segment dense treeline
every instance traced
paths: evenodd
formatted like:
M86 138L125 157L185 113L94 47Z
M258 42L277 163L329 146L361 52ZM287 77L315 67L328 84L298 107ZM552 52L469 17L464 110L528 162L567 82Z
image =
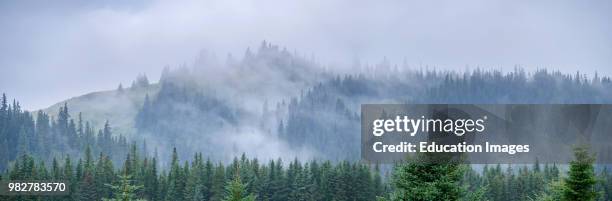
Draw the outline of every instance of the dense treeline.
M532 166L527 166L497 165L493 166L485 165L481 174L473 170L467 170L464 176L462 183L468 186L470 191L476 191L481 190L484 198L491 200L524 200L535 199L539 194L543 193L547 184L559 181L560 177L560 171L557 165L552 165L546 164L542 166L537 162Z
M294 147L309 146L314 148L332 159L343 158L358 159L359 147L359 135L353 135L359 132L360 123L358 113L361 103L405 103L428 104L434 103L463 104L475 104L479 103L492 104L506 103L517 104L550 103L612 103L612 83L609 77L601 77L596 74L590 78L583 74L579 73L572 75L544 70L529 73L517 68L514 72L504 73L497 71L489 71L477 69L471 72L462 73L439 71L425 71L421 70L383 74L372 73L368 74L348 75L329 80L316 85L299 96L291 99L287 105L288 113L278 124L279 135Z
M114 165L110 158L102 153L95 157L88 146L80 159L66 157L61 161L54 158L49 165L26 154L19 156L5 174L0 175L0 180L66 180L71 190L70 195L41 197L33 196L0 196L0 200L81 200L122 199L128 197L132 200L138 199L151 200L336 200L504 200L512 201L529 200L612 200L612 177L606 169L595 171L594 158L584 149L578 149L575 160L569 164L567 174L556 165L534 163L534 165L498 165L475 167L459 164L442 164L412 161L395 165L390 178L382 177L377 165L373 170L367 165L345 161L336 163L314 161L303 163L297 160L285 163L279 159L270 161L264 164L255 159L248 159L244 154L226 165L205 159L202 153L195 154L191 160L180 162L175 148L172 154L169 169L159 169L158 159L139 154L137 146L131 145L130 150L124 158L122 165Z
M183 66L174 70L165 70L162 74L159 93L148 98L135 119L138 135L163 139L156 143L179 147L179 153L208 152L219 149L231 150L233 145L210 144L219 133L235 133L250 129L252 121L261 121L258 129L267 135L277 137L292 147L313 150L324 159L335 160L358 160L359 149L358 128L360 103L511 103L612 103L611 78L596 73L590 76L580 72L570 74L543 69L530 72L518 67L508 72L481 69L467 70L463 72L412 68L406 65L398 67L386 61L373 65L354 64L350 73L332 72L316 62L263 41L258 51L247 50L241 60L229 56L225 63L206 57L198 58L192 67ZM192 136L198 136L198 143L212 146L177 146L191 143Z
M588 146L581 145L574 148L574 160L567 165L567 172L563 171L556 165L540 165L537 161L531 165L496 165L472 166L455 163L433 163L426 159L438 154L422 154L407 160L410 162L398 164L394 168L391 182L392 192L380 199L384 200L480 200L511 201L533 200L538 201L577 201L612 200L612 178L605 166L596 172L595 157L588 150Z
M224 200L232 195L238 195L245 199L264 200L371 200L377 199L409 200L558 200L573 196L578 199L583 197L596 198L600 200L611 200L612 179L605 167L594 177L593 159L585 159L585 164L573 162L567 174L563 174L556 165L545 165L542 169L537 162L535 166L487 166L483 168L455 165L407 163L399 165L392 170L393 177L386 183L377 169L372 170L364 164L345 162L316 162L302 163L296 160L292 162L273 161L261 166L257 159L249 160L244 156L227 165L204 160L202 154L196 154L192 160L180 163L176 149L172 155L170 165L160 170L157 157L147 157L144 146L139 149L133 144L128 152L125 144L125 155L117 163L108 154L118 155L116 149L102 147L97 138L89 145L80 140L88 138L77 137L76 142L85 149L84 154L71 153L76 159L55 151L54 157L42 159L24 145L18 145L22 151L17 153L9 171L2 175L3 180L38 179L42 180L59 179L69 181L73 190L70 195L61 197L45 197L44 200L82 200L119 199L125 195L133 199L139 198L149 200ZM63 106L57 118L62 120L67 112L67 107ZM344 110L344 114L350 115L346 106L339 102L336 107ZM69 123L68 131L79 132L75 123ZM107 124L105 129L100 130L101 137L107 129L110 136L110 128ZM51 120L51 129L58 125L57 121ZM38 199L35 197L18 197L23 200ZM96 160L93 155L94 152L100 153ZM127 194L120 189L132 189ZM16 197L1 197L13 201ZM14 106L6 105L13 111ZM28 112L17 112L23 115ZM63 150L69 153L75 151ZM35 120L33 125L38 125Z
M60 158L66 155L79 156L86 146L90 146L95 153L101 152L112 157L116 161L120 161L120 158L126 153L128 146L126 138L121 135L113 135L108 120L102 129L97 130L91 126L89 122L82 119L80 113L76 119L70 117L67 104L61 107L55 119L54 118L39 110L35 116L28 111L22 110L18 102L14 100L12 104L8 104L6 95L3 93L0 105L0 171L5 170L9 162L15 160L19 155L28 154L36 158L45 159L47 163L51 163L50 159L54 157Z
M87 200L135 198L151 200L225 200L236 194L247 200L370 200L377 199L408 200L566 200L611 200L612 178L604 167L595 172L592 159L584 154L569 166L567 173L558 165L515 166L489 165L484 167L453 164L402 163L394 167L389 178L382 179L380 171L358 163L344 161L357 161L359 150L359 105L363 103L612 103L611 79L596 74L590 78L578 72L574 75L540 70L530 73L518 68L508 73L476 69L462 73L432 70L396 70L387 63L371 66L355 66L362 71L351 75L335 76L328 72L314 71L320 65L264 42L258 52L247 51L241 62L229 57L226 65L197 60L206 67L223 67L219 71L196 68L190 70L185 67L173 72L164 71L160 83L160 92L146 99L135 120L136 134L132 140L149 139L160 147L177 146L172 155L150 156L145 146L129 146L125 137L113 134L108 123L98 131L81 118L72 119L65 104L54 119L41 111L35 115L21 109L18 103L8 104L5 95L0 106L0 170L10 168L2 175L2 179L63 179L69 181L74 190L69 196L49 198L57 200ZM281 140L294 150L306 147L317 151L317 157L333 161L329 162L269 161L266 165L243 157L223 166L218 156L236 148L235 144L221 144L215 137L230 138L235 134L258 126L266 140ZM132 87L147 87L148 79L139 79ZM206 160L199 154L188 160L179 160L179 154L187 159L193 153L206 153ZM263 103L260 115L252 106ZM36 197L19 197L26 200ZM269 102L277 106L268 107Z
M180 162L175 148L168 170L159 170L156 158L142 156L133 144L122 165L115 165L104 153L95 159L90 148L85 149L84 158L77 159L66 156L64 161L53 160L50 166L41 161L37 162L30 156L25 154L19 157L4 177L10 180L67 180L72 190L68 196L44 197L44 200L99 200L103 198L115 198L123 196L123 188L113 188L112 186L127 185L131 186L130 197L134 199L183 201L181 200L226 200L238 190L246 197L250 195L256 200L284 201L289 200L373 200L378 196L383 195L387 189L377 169L373 170L363 164L344 161L338 163L313 161L306 163L295 160L287 164L279 159L264 164L255 159L247 159L245 155L226 165L205 159L202 154L196 154L191 161ZM18 200L37 200L35 196L21 196ZM0 197L3 200L15 200L16 197Z

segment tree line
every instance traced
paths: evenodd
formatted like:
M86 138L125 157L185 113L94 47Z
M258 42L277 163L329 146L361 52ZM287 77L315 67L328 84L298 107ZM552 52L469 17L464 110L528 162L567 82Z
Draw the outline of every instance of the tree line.
M170 200L174 201L193 200L269 200L274 201L297 200L374 200L378 196L383 196L388 189L385 185L378 169L372 169L367 165L356 162L345 161L337 163L312 161L304 163L297 160L285 163L280 159L262 163L255 159L248 159L244 154L226 165L205 159L201 153L196 153L191 161L180 161L176 149L173 150L169 170L159 170L156 157L141 156L136 145L132 145L121 165L114 165L107 155L100 153L96 160L88 146L83 154L84 158L65 157L64 162L53 159L51 165L46 165L43 160L36 161L33 157L24 154L17 158L9 170L2 177L6 180L58 180L67 181L71 190L69 195L61 196L22 196L16 197L0 196L0 200L124 200L142 199L147 200Z
M340 158L359 160L359 135L360 121L359 113L361 104L365 103L432 104L498 104L502 103L513 104L599 104L612 103L612 82L610 78L596 74L590 77L582 73L567 74L556 71L540 70L533 72L527 72L520 68L506 73L496 70L477 69L462 73L451 71L427 70L411 70L399 72L376 70L390 68L387 66L377 66L371 74L363 73L339 76L320 82L287 102L283 101L277 107L281 111L286 108L287 112L277 124L277 129L272 129L293 147L312 147L331 159Z
M60 108L56 116L53 117L41 111L37 111L35 115L28 111L23 111L18 101L13 100L12 104L8 104L7 97L4 93L0 102L0 171L6 170L9 163L22 155L27 154L38 159L42 159L49 164L51 158L61 158L67 155L80 156L85 147L89 146L92 151L96 153L102 152L116 162L120 161L127 151L129 144L125 136L113 134L108 120L102 128L97 130L87 121L83 119L80 113L76 119L71 117L68 111L68 105L66 104Z
M320 162L315 160L304 163L296 159L290 162L284 162L280 159L261 164L256 158L248 159L244 154L226 165L205 159L202 153L195 153L191 161L180 161L175 148L172 153L169 169L160 169L156 158L140 154L136 145L132 144L121 165L116 165L102 152L95 158L88 146L80 159L65 157L63 161L53 159L51 165L46 165L44 160L36 160L27 154L23 154L14 161L9 170L0 176L0 180L57 180L66 181L70 189L69 195L57 196L0 196L0 200L219 200L375 200L537 200L541 201L556 200L612 200L612 176L605 167L597 171L593 155L588 152L588 148L580 147L575 148L575 158L567 167L566 173L557 165L553 164L513 165L485 165L481 168L463 164L451 163L433 163L422 160L429 156L417 156L405 162L395 164L388 176L379 169L378 165L372 166L357 162Z
M409 162L396 165L393 171L393 176L390 182L391 190L390 194L379 198L379 200L485 200L506 201L520 201L524 200L537 201L577 201L612 200L612 178L605 166L599 166L600 170L594 164L595 158L586 145L579 145L574 148L574 158L567 166L568 171L563 171L555 164L548 164L542 165L537 162L529 165L506 165L505 170L502 165L484 166L480 171L472 166L455 163L433 163L427 159L439 154L422 154L408 160Z

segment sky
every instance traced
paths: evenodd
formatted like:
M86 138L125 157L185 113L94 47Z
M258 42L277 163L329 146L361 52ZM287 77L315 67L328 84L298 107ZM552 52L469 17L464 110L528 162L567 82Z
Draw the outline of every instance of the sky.
M512 69L516 64L531 71L540 68L557 69L566 72L612 74L612 1L603 0L583 1L524 0L508 1L484 0L449 0L427 1L387 0L374 1L358 0L310 0L296 1L274 0L164 0L138 1L102 0L80 1L0 1L0 91L20 101L23 107L30 110L41 109L68 98L96 91L114 89L121 83L127 87L138 74L144 73L156 82L164 66L175 66L192 63L200 51L205 50L223 56L229 53L241 57L247 47L255 48L265 40L305 55L312 55L331 68L356 61L375 63L385 58L395 63L405 62L412 66L427 65L438 68L464 70L466 66L502 69Z

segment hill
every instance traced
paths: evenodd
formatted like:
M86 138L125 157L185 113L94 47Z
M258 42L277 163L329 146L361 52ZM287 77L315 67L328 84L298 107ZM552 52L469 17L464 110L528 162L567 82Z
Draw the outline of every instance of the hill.
M135 86L121 90L113 90L94 92L68 99L55 104L43 110L43 111L53 117L56 117L60 108L66 103L68 105L70 117L78 118L79 113L82 113L83 119L87 119L95 128L101 128L107 120L113 125L113 134L122 134L128 136L135 134L134 123L134 118L143 104L146 95L153 96L159 91L159 84L148 84L140 86Z

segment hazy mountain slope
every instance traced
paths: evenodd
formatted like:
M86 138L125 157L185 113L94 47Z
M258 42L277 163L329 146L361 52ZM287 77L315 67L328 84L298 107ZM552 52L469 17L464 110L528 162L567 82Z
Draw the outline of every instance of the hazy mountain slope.
M171 149L176 146L179 155L187 155L195 151L206 153L211 159L229 161L235 156L245 152L264 159L289 158L310 158L320 155L306 146L301 149L294 149L287 147L286 143L278 138L276 126L286 111L286 102L292 97L297 96L317 83L330 78L323 68L312 61L288 52L268 43L263 43L257 51L246 50L244 57L237 59L228 56L225 62L219 62L214 56L203 54L197 59L193 66L183 66L172 70L168 69L161 73L159 92L154 96L150 96L150 100L136 117L136 125L138 132L137 140L145 139L149 147L161 149ZM165 156L160 156L160 160L166 160Z
M319 63L265 42L256 51L246 50L243 57L235 58L229 55L223 63L213 55L202 53L191 66L184 65L174 69L167 68L161 73L160 84L149 85L145 78L138 78L130 89L97 92L67 100L70 114L75 118L82 111L84 119L92 119L93 126L100 128L108 118L114 129L114 134L122 134L139 143L145 140L149 147L155 149L169 150L175 147L180 155L187 157L194 152L204 152L212 159L229 161L235 156L245 152L265 160L279 158L322 158L336 160L350 159L359 160L359 105L367 103L612 103L612 94L608 90L612 84L611 78L595 75L592 79L578 72L574 75L544 70L528 72L518 68L511 72L476 69L472 71L441 71L435 70L397 69L387 62L374 65L356 65L351 72L331 72ZM63 101L45 110L52 115L56 114ZM160 161L169 160L161 156ZM145 101L147 93L150 97Z
M111 123L114 133L130 136L135 133L134 124L134 118L142 106L144 100L146 95L153 96L159 91L159 84L147 84L146 86L142 86L127 88L121 91L117 90L102 91L89 93L81 96L71 98L53 105L43 111L53 117L57 116L60 107L67 103L71 117L77 119L80 112L82 114L83 119L89 120L92 125L97 128L102 128L106 120Z

